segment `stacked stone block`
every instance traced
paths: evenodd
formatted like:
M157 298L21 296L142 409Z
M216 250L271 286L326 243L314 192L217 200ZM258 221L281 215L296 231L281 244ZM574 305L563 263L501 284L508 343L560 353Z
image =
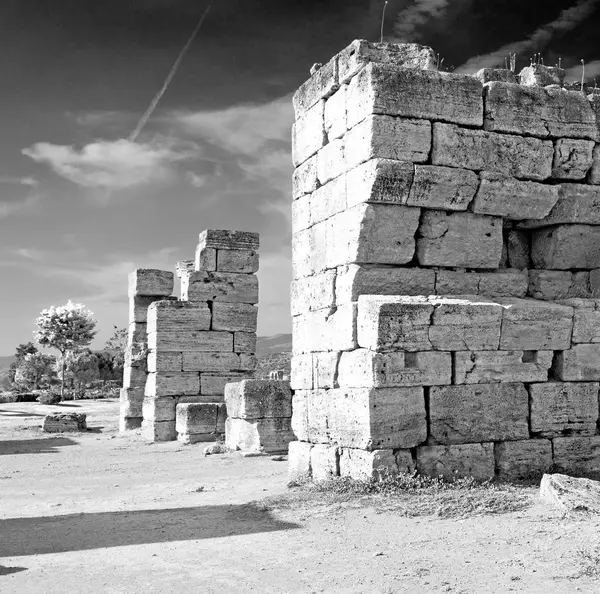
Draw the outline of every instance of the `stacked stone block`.
M397 45L356 41L316 72L295 94L293 221L293 352L291 386L294 392L292 425L297 439L290 447L290 471L323 479L329 475L372 476L380 466L392 471L415 469L428 474L517 477L554 467L580 473L600 472L600 436L597 431L600 354L592 339L600 332L596 296L600 297L600 143L598 98L562 88L563 71L536 65L519 73L487 69L471 76L436 71L434 50L413 44Z
M289 381L254 379L228 384L225 389L225 399L227 410L226 433L226 446L232 449L248 452L277 453L287 453L289 444L294 439L291 427L292 405L292 393L290 389Z

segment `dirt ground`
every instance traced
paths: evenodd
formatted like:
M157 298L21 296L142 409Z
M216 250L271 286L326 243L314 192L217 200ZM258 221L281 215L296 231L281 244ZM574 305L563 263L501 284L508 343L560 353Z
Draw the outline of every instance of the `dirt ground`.
M177 443L147 444L137 434L121 435L117 432L118 402L96 401L51 407L34 404L0 404L0 593L5 594L248 592L422 593L447 592L468 594L516 592L541 593L600 592L600 521L588 518L564 518L558 513L534 503L529 509L515 513L449 520L430 517L411 519L378 508L344 504L328 506L307 502L291 509L266 509L257 500L286 493L286 463L231 454L204 457L202 446L181 446ZM43 415L52 410L87 412L90 432L52 436L39 431Z

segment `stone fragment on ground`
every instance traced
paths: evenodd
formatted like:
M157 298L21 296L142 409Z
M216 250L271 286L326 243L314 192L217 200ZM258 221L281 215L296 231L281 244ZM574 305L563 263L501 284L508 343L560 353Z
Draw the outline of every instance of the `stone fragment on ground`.
M43 423L42 430L49 433L72 432L87 431L86 415L82 413L54 413L45 416Z
M545 474L542 478L540 485L540 498L542 502L555 507L566 513L573 512L586 512L596 514L600 514L600 481L583 478L576 478L561 474Z

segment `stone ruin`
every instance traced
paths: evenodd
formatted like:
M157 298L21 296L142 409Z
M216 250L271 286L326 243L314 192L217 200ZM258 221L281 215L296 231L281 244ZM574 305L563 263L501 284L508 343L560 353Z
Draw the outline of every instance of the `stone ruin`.
M535 65L520 72L486 69L472 76L437 71L435 53L428 47L356 41L316 71L294 96L295 120L293 132L293 352L291 386L294 391L292 425L297 440L290 444L290 472L321 479L337 475L364 478L381 472L417 471L427 475L521 478L553 470L578 475L600 473L599 389L600 371L600 283L600 95L563 89L564 70Z

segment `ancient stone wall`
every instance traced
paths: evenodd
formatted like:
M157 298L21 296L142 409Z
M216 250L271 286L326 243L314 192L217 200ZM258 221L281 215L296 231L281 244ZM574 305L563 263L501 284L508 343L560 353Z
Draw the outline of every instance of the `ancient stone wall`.
M293 352L291 386L294 391L292 426L298 440L290 445L290 471L324 478L330 475L371 476L380 466L392 471L417 469L428 474L517 477L554 468L580 474L600 473L600 435L598 429L598 398L600 375L600 316L595 298L600 292L600 96L562 89L563 71L535 65L519 73L488 69L471 76L436 71L434 51L418 45L373 44L357 40L317 71L295 94L293 222Z

